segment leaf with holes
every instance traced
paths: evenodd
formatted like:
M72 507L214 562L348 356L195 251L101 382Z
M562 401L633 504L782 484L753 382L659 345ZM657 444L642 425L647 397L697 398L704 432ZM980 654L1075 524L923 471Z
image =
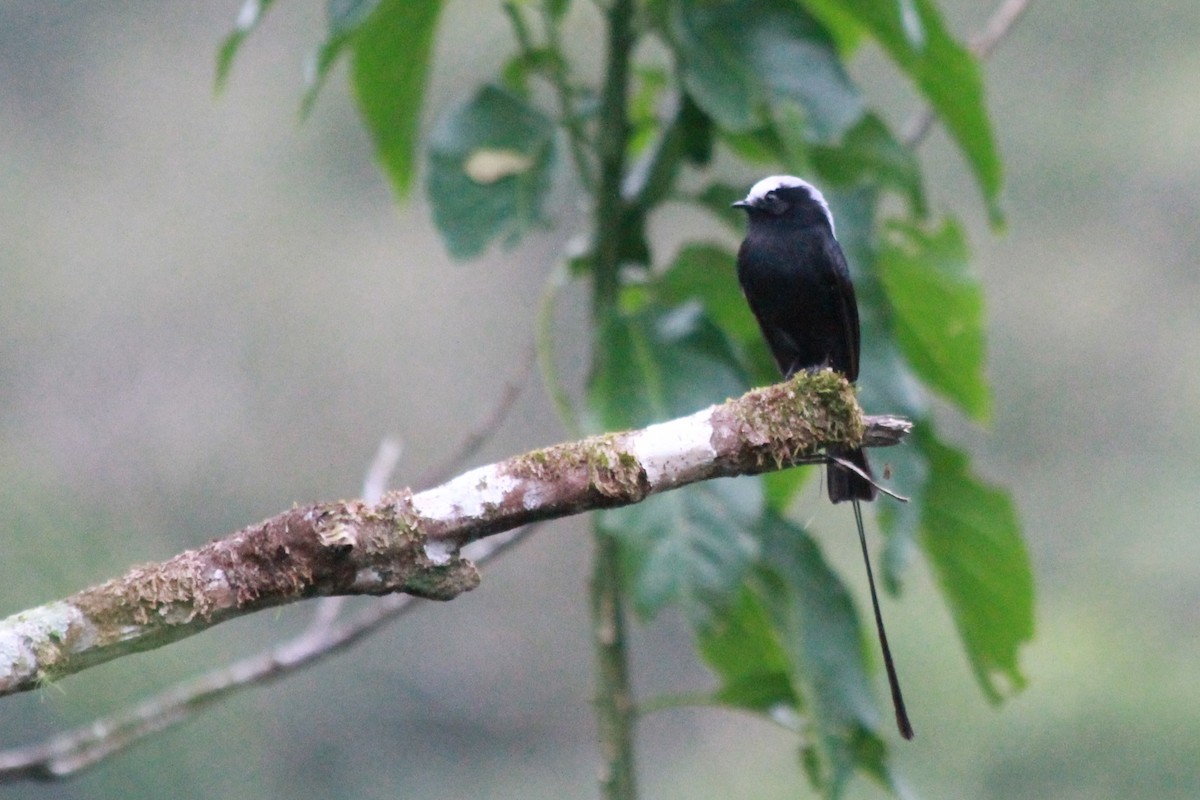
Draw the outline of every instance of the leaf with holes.
M542 208L549 185L554 153L554 126L550 119L524 100L496 86L484 86L472 99L441 121L432 134L429 147L430 168L427 188L436 224L452 256L461 259L477 256L498 237L509 245L542 219Z

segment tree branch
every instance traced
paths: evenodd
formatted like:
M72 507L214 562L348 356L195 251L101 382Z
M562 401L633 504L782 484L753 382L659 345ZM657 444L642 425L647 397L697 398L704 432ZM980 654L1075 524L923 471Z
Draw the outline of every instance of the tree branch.
M382 629L389 622L420 606L421 599L412 595L403 594L384 597L347 621L337 619L345 596L322 597L307 628L292 639L170 687L136 703L49 738L41 743L0 751L0 783L28 780L56 780L70 777L121 752L144 738L180 723L208 707L252 686L271 682L342 651ZM427 485L449 479L452 469L474 455L499 427L511 411L533 367L533 347L517 376L507 383L496 406L442 463L422 475L417 485ZM378 503L390 483L402 449L398 441L385 437L367 471L363 486L363 498L369 503ZM480 565L505 552L532 534L538 526L530 525L476 543L467 555Z
M647 496L710 478L759 473L795 464L823 462L822 448L832 444L884 446L899 443L912 426L898 417L862 418L851 385L827 370L756 390L691 415L638 430L593 437L534 451L473 470L416 495L408 489L387 493L377 505L355 500L298 507L159 564L137 566L120 578L0 621L0 695L25 691L131 652L155 648L253 611L316 596L397 593L447 600L478 585L479 572L459 551L470 542L535 522L595 509L639 502Z
M0 784L28 780L53 781L73 776L124 750L148 736L178 724L199 711L247 687L277 680L300 668L347 649L389 623L419 606L421 598L405 594L387 596L347 621L337 622L331 619L319 620L295 637L266 650L171 687L132 706L96 719L35 744L0 752ZM532 524L482 542L469 555L480 565L503 553L533 533L538 526Z

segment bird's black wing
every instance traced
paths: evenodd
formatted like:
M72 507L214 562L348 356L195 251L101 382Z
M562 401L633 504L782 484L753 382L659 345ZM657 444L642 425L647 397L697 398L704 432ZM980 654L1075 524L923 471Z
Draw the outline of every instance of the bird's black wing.
M829 276L831 294L835 299L835 306L842 325L843 335L841 340L846 350L835 357L833 367L843 373L850 382L856 382L859 371L860 345L860 323L855 292L850 276L848 265L841 247L837 241L831 237L826 242L826 255L833 268Z

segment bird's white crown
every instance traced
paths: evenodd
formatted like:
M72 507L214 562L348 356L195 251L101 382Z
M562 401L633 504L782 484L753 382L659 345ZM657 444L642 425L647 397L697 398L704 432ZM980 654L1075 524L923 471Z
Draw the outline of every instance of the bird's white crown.
M782 188L805 188L814 202L821 207L829 223L831 232L836 236L833 217L828 204L821 191L810 183L800 178L789 175L776 175L763 178L752 186L745 200L748 203L754 204L763 199L769 192Z

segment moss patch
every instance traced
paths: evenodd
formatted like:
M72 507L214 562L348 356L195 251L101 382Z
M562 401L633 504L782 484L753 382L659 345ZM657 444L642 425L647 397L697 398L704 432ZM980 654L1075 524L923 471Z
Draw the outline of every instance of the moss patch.
M622 434L606 434L537 450L512 459L507 463L507 472L515 478L545 481L557 481L572 473L586 472L589 488L604 497L626 499L632 502L642 499L649 490L645 472L637 458L622 446L624 439Z
M779 466L805 456L815 455L821 446L833 443L855 446L861 442L865 427L853 387L842 375L828 369L811 372L800 372L787 382L760 388L748 393L735 404L734 412L746 440L766 451L765 457L771 458Z

